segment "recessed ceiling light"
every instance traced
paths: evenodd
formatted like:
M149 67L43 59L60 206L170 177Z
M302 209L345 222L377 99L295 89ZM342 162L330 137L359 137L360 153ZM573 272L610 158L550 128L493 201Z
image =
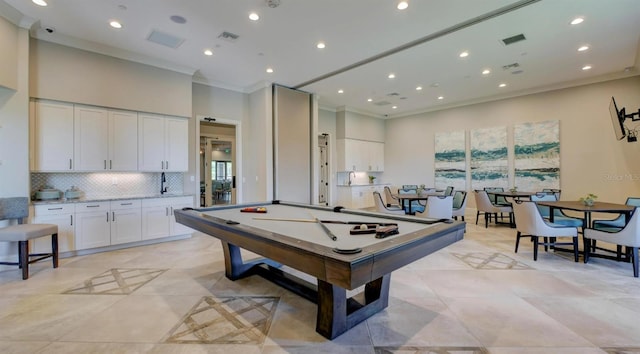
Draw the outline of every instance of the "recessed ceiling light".
M368 98L367 101L368 102L372 102L373 101L372 98Z
M394 73L390 73L388 76L389 79L394 79L395 78L395 74Z
M578 17L574 19L569 23L572 25L576 25L582 23L584 20L584 18L580 17Z
M500 86L498 87L502 88L507 86L507 84L506 83L502 83L498 85Z
M397 109L397 106L392 106L392 109Z
M406 9L407 7L408 9L408 2L406 1L399 1L397 5L397 9L402 10Z
M587 51L590 47L586 45L580 47L579 46L578 51L582 52L583 51Z
M213 54L212 50L208 49L206 49L205 51L204 49L204 54L208 56L212 56Z
M422 86L417 86L416 89L418 91L422 90Z
M122 27L122 25L119 21L113 20L111 21L110 21L109 25L114 28L119 29L123 28Z
M339 89L338 92L340 94L344 93L344 90L343 89Z
M443 96L440 96L436 99L441 100L445 99L444 98Z
M39 6L47 6L47 5L46 1L42 0L32 0L33 3Z
M326 46L324 42L318 42L316 46L319 49L324 49Z
M268 73L272 73L275 71L271 68L267 68L266 71Z
M464 51L460 53L459 56L460 58L464 58L468 56L470 54L466 51Z
M592 67L589 65L585 65L587 66L582 67L582 70L586 71L591 69Z
M258 18L260 18L258 14L254 12L253 12L249 14L249 19L253 21L256 21L260 19Z
M484 75L487 75L491 73L492 72L488 69L486 69L482 71L483 76Z
M437 83L433 83L429 86L436 88L434 87L439 87L439 83L435 82Z

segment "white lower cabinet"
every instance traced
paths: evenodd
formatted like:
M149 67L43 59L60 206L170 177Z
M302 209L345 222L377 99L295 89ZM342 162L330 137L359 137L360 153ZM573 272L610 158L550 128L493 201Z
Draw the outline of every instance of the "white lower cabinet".
M141 200L119 200L113 201L78 203L76 206L76 234L78 242L78 249L87 249L131 242L140 241L142 232Z
M356 209L371 208L375 206L373 195L374 190L378 192L382 195L384 192L384 185L365 185L361 186L338 187L338 205L352 209Z
M75 208L75 204L47 204L45 205L35 205L34 208L32 223L39 223L54 224L58 226L58 248L59 252L66 252L76 250L75 233L75 222L74 218ZM51 252L51 236L36 238L30 246L33 253L46 253Z
M142 202L142 239L145 240L184 234L192 232L191 229L175 222L174 210L186 207L193 207L193 197L170 197L168 198L160 198L144 199Z
M110 237L110 201L103 202L94 202L80 203L76 204L76 229L77 249L80 250L108 246L111 244Z
M142 240L142 221L141 200L120 200L118 201L111 201L110 205L111 211L110 236L111 244L119 244L140 241Z

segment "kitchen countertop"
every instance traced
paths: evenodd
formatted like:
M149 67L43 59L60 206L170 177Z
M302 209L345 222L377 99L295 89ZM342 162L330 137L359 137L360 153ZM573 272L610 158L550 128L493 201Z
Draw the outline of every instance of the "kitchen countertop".
M116 196L109 196L89 198L66 199L66 198L47 200L32 200L30 204L37 205L49 204L72 203L92 202L109 201L118 200L141 199L162 198L179 197L183 197L188 196L193 198L194 194L177 194L167 193L160 195L161 194L153 195L138 195Z
M358 187L375 186L379 186L392 185L389 183L374 183L370 184L368 183L366 184L360 184L342 185L336 185L339 187L348 187L346 188L354 187Z

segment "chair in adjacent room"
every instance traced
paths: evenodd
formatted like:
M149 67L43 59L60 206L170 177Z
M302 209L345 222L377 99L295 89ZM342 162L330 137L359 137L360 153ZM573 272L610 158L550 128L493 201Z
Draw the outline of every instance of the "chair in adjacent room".
M512 213L513 211L511 206L499 206L495 205L491 202L487 193L485 190L477 190L473 192L476 204L477 211L476 218L476 225L478 222L479 216L481 213L484 215L485 223L485 227L488 227L492 214L494 217L497 224L497 213L509 213L510 220L509 224L513 224L511 218L512 220Z
M425 205L421 204L418 200L406 201L408 200L403 200L403 202L401 206L408 214L409 210L409 205L407 204L411 203L411 209L412 213L424 211ZM398 190L398 194L417 194L417 190L413 189L405 189L403 188Z
M456 191L453 196L452 209L452 216L456 221L458 217L460 217L463 222L465 219L465 213L467 202L467 191Z
M373 193L374 202L376 209L377 212L386 213L392 214L405 215L405 210L399 207L387 207L383 201L381 196L379 192L375 191Z
M520 238L525 237L530 237L533 241L534 252L533 259L537 262L538 250L538 245L544 245L546 251L549 246L569 245L573 246L574 261L578 262L579 253L578 244L578 231L577 227L567 226L548 222L542 218L535 202L527 201L516 201L513 205L513 209L517 232L516 236L515 253L518 253ZM572 237L571 242L557 242L558 237ZM543 237L543 242L538 241L540 237Z
M402 185L402 189L408 190L411 189L416 190L418 187L418 185Z
M389 186L384 186L384 189L386 204L387 207L393 207L400 208L400 204L398 198L394 197Z
M610 220L594 220L592 224L594 229L600 230L611 231L621 230L625 225L625 216L621 214L617 218ZM639 207L640 205L640 197L628 197L625 204L630 206Z
M447 220L452 219L453 203L453 196L430 196L427 200L425 208L423 212L416 212L415 216L436 219Z
M584 230L584 241L585 245L591 244L591 242L596 240L630 248L630 252L633 268L634 277L639 277L639 265L640 229L640 207L636 207L628 223L619 231L609 232L588 228ZM591 253L591 247L584 246L584 262L587 263Z
M559 189L545 188L541 190L543 193L552 194L556 196L556 200L560 200L561 194L561 190Z
M24 224L25 220L28 216L28 198L24 197L15 197L13 198L0 198L0 221L8 220L6 221L16 220L17 224L10 225L0 228L0 241L18 243L18 262L0 262L3 265L18 265L22 270L22 279L28 279L29 275L29 264L48 258L52 258L53 268L58 268L58 227L54 224ZM29 254L29 241L41 237L48 236L51 235L51 253L43 253ZM38 257L33 259L30 257Z

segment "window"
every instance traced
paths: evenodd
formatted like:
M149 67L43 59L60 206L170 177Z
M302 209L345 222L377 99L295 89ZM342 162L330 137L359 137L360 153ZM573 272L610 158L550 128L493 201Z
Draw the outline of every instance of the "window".
M232 176L232 162L228 161L212 161L211 168L211 175L213 180L222 181L226 181L231 180Z

